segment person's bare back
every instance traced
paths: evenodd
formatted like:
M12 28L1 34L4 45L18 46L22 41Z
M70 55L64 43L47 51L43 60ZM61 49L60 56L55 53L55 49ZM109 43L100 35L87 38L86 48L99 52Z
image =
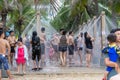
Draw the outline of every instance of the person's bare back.
M10 47L8 41L4 39L0 39L0 46L1 44L0 49L0 54L5 55L6 55L6 51L8 48L8 53L10 53Z
M70 46L71 45L74 45L74 41L73 36L71 36L70 34L69 39L68 41L70 42L68 42Z
M40 36L40 43L45 43L45 33L41 33Z

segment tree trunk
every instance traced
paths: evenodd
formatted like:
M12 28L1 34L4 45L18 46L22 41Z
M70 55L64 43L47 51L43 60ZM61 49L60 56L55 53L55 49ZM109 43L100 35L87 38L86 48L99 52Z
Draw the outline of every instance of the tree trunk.
M98 15L98 0L93 0L95 4L95 14Z
M6 23L7 15L7 11L5 10L4 9L1 13L2 20L3 24L3 28L5 31Z

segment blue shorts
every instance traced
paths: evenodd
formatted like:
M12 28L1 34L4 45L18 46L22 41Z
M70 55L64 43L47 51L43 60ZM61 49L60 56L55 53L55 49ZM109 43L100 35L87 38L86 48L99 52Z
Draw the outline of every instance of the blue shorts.
M5 55L0 54L0 69L2 69L2 65L6 71L7 70L9 69L8 61L6 57L5 56Z

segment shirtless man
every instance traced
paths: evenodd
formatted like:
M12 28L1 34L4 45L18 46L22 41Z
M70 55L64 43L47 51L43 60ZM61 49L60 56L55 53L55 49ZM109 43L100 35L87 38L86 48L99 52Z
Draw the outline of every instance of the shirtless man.
M10 55L10 63L12 67L13 65L13 58L15 51L15 46L16 40L14 35L14 31L10 31L10 36L8 38L9 43L11 48Z
M0 80L2 80L1 74L2 64L4 68L5 69L8 76L9 76L9 80L13 80L9 69L7 57L6 59L6 49L8 49L8 59L10 55L10 46L7 40L4 39L5 36L3 30L0 30L0 46L1 44L0 49Z
M59 57L58 52L59 39L58 35L60 34L54 34L53 39L51 41L53 45L53 47L55 51L55 56L58 62Z
M45 32L45 28L41 28L40 40L41 52L41 59L42 65L44 63L45 65L45 45L46 37Z
M71 30L69 33L68 40L68 44L69 56L69 62L71 65L73 57L74 53L74 43L73 32Z

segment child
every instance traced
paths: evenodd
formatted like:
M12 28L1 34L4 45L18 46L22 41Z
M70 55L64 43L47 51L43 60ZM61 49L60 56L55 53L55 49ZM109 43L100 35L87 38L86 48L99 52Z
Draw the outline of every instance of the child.
M120 54L119 50L120 51L117 46L116 43L116 35L112 33L110 33L107 38L108 42L109 42L109 46L103 49L102 52L106 54L108 54L109 58L109 62L107 63L112 63L110 62L115 63L116 63L118 58L119 58L119 56L118 54ZM109 72L113 69L113 67L111 67L107 66L106 71L104 74L104 76L103 80L107 80L107 76ZM115 66L116 71L119 72L119 70L118 65L116 68Z
M49 54L50 60L52 61L53 60L54 52L54 47L53 49L52 45L50 45Z
M18 40L18 44L16 48L15 57L17 64L17 70L19 74L20 72L20 65L22 65L22 71L25 75L25 64L28 59L28 54L27 47L23 44L22 39L23 38L19 38Z

